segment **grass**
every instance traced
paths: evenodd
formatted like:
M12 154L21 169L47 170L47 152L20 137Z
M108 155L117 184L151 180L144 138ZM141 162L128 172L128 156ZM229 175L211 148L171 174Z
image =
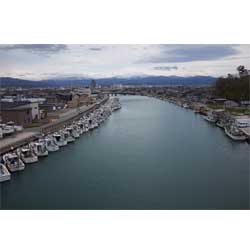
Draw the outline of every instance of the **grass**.
M241 114L249 115L250 113L250 109L248 108L237 107L233 108L226 108L226 111L232 114L238 115Z
M233 115L239 115L241 114L246 115L250 115L250 108L246 107L234 107L230 108L225 108L225 111ZM224 109L224 105L222 104L208 104L207 107L211 109Z
M207 104L207 107L211 109L224 109L224 105L222 104Z

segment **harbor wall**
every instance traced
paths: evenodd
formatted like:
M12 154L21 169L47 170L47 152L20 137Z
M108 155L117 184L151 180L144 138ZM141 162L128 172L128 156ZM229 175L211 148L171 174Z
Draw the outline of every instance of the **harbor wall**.
M91 112L99 107L108 101L109 97L108 96L103 99L103 100L88 107L81 107L76 110L76 112L73 112L72 115L67 116L48 124L41 126L37 132L23 132L19 134L12 138L11 137L3 139L0 140L0 155L4 154L12 150L25 145L26 144L33 141L38 138L42 135L52 133L61 129L65 126L69 125L73 122L79 119L85 114L87 114Z

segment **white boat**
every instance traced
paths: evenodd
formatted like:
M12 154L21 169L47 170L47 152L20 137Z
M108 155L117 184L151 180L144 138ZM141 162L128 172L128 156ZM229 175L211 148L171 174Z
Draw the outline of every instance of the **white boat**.
M78 127L79 136L80 134L81 136L84 132L83 127L84 126L83 123L82 123L79 121L76 126Z
M72 128L71 134L75 139L76 137L76 139L80 137L80 131L77 125L73 125Z
M88 123L85 123L84 126L85 128L85 132L88 132L89 131L89 127Z
M112 111L115 111L121 109L121 105L118 98L112 98L114 99L110 99L110 101L108 105L109 106L110 106Z
M216 120L213 115L212 112L208 112L208 115L203 117L205 118L204 119L209 122L214 123L216 122Z
M35 155L39 157L48 156L48 151L44 142L42 141L38 141L40 142L35 142L30 144L31 148L32 148L34 153L35 153Z
M0 139L3 138L3 132L1 126L0 129Z
M29 146L24 146L26 147L21 148L20 147L17 151L21 158L24 163L27 164L34 163L38 161L38 156L36 155L35 154Z
M65 146L67 145L67 141L65 140L63 135L61 133L57 133L57 132L53 134L53 138L56 145L60 147Z
M224 129L227 136L236 141L245 141L247 138L242 132L235 127L233 126L228 127L230 128L225 127Z
M217 121L216 124L217 126L224 129L224 123L220 121Z
M71 134L71 132L70 132L66 129L62 131L62 135L63 135L65 141L66 139L67 143L70 143L75 141L75 139Z
M25 166L25 164L24 163L16 153L8 153L3 156L3 160L5 165L9 170L10 171L12 172L24 170Z
M89 130L94 130L95 126L92 122L89 126Z
M94 128L93 121L90 117L88 120L88 128L89 130L93 130Z
M8 170L6 166L4 164L0 163L0 182L2 182L7 181L11 179L11 175Z
M78 128L79 126L79 131L80 135L81 135L86 132L85 126L83 121L79 121L77 124Z
M54 152L59 150L59 146L55 143L53 137L48 137L50 136L46 137L45 139L40 139L39 142L43 142L45 144L46 148L48 151L49 152Z
M99 126L98 121L97 123L97 119L93 119L93 127L96 128Z

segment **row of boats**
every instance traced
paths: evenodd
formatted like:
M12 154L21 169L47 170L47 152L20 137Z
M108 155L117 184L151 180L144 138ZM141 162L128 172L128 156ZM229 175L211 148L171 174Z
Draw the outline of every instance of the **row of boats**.
M11 176L10 172L14 172L24 170L26 164L34 163L38 161L40 157L48 156L50 152L58 151L60 147L64 147L78 139L82 135L87 132L95 129L110 116L112 112L122 108L118 98L111 98L108 102L92 112L88 114L82 116L79 120L75 121L70 125L66 126L62 129L54 133L44 136L36 141L31 142L24 146L3 155L2 158L0 168L0 182L10 180Z
M224 129L226 135L230 138L235 141L245 141L249 138L237 127L237 125L233 123L226 122L222 119L220 119L214 115L212 111L208 112L207 116L204 116L204 119L209 122L214 124L223 129ZM248 126L247 124L244 126Z
M230 138L235 141L244 141L248 140L249 142L249 137L245 135L242 131L235 123L231 121L227 121L224 119L222 119L220 113L222 113L225 111L223 110L217 110L215 115L213 111L210 111L206 112L206 111L202 109L196 110L198 109L194 109L194 112L197 114L201 114L205 120L216 125L224 130L226 135ZM191 109L190 105L186 104L188 103L180 104L179 104L171 100L169 102L173 103L186 109ZM242 124L241 128L249 126L247 125L249 124L244 124L244 127Z

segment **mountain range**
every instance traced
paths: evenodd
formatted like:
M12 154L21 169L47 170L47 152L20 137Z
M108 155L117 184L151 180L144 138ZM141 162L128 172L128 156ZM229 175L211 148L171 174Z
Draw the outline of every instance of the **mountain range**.
M140 76L136 77L118 77L102 78L94 79L98 85L111 85L115 84L132 85L162 85L160 86L167 85L190 85L196 86L209 85L214 84L217 78L209 76L192 76L188 77L172 76ZM68 86L77 85L88 86L93 78L83 77L73 77L57 78L37 81L31 80L26 80L17 78L5 77L0 77L0 87L51 87Z

